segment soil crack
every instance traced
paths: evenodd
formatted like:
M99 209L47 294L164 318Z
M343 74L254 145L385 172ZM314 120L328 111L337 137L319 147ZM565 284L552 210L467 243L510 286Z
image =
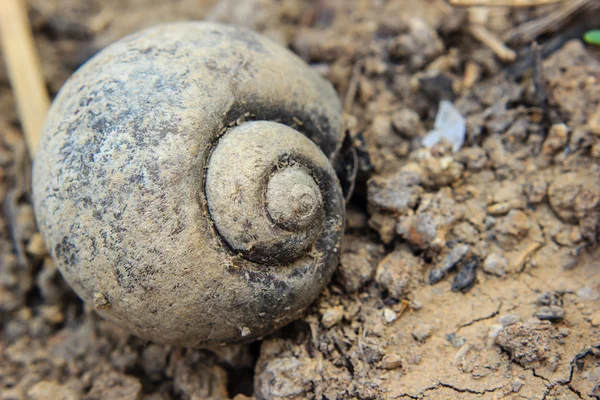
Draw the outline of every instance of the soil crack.
M463 328L470 326L478 322L479 322L491 319L499 315L503 302L500 302L497 307L495 311L486 316L476 318L464 324L459 325L456 330L456 334L458 332Z
M492 388L486 389L480 391L468 388L463 388L457 387L451 384L439 381L438 384L432 387L426 389L422 392L433 391L437 390L441 388L445 388L450 389L459 393L467 393L481 395L495 392L503 388L504 385ZM413 398L418 398L416 397L410 397Z

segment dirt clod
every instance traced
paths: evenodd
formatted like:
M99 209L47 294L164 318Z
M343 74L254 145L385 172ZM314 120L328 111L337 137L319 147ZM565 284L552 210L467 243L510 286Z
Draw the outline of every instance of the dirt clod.
M421 265L419 261L411 252L404 248L399 248L384 258L378 265L376 275L376 280L389 294L392 298L399 299L404 297L409 294L410 290L418 285L422 280L422 276Z
M559 335L557 330L547 323L542 322L538 320L531 320L525 323L520 322L507 327L501 330L497 338L497 343L506 351L511 355L511 358L523 366L537 364L549 358L551 354L553 339Z

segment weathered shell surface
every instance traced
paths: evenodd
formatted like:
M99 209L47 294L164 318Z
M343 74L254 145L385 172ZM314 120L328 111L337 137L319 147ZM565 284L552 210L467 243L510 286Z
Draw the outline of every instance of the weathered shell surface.
M329 162L341 146L341 105L332 87L291 52L249 30L207 23L187 22L160 26L132 35L106 48L77 71L64 86L52 106L33 169L33 194L37 220L49 249L66 280L85 301L96 306L98 312L141 337L158 342L189 346L203 346L256 339L295 319L316 298L336 267L343 229L344 205L339 183ZM273 221L282 231L310 226L315 232L304 253L271 257L257 253L257 246L235 249L215 228L205 190L205 180L210 157L222 137L251 123L246 120L277 122L275 129L296 130L312 140L325 155L318 161L292 157L290 166L307 172L306 185L292 190L310 201L300 210L320 214L317 229L311 215L299 227ZM273 203L270 211L279 218L290 218L288 208ZM285 148L297 146L297 140L285 139L280 160L286 160ZM250 237L254 234L249 210L248 224L242 225ZM237 176L236 160L231 160L231 170L220 174ZM262 152L247 150L260 164ZM267 194L269 175L258 190ZM314 195L312 178L321 191L321 197Z

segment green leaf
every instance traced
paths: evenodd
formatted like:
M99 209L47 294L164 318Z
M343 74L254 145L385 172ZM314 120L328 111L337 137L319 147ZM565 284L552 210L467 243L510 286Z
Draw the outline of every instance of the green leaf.
M600 45L600 30L593 30L586 32L584 35L584 39L586 43L591 44Z

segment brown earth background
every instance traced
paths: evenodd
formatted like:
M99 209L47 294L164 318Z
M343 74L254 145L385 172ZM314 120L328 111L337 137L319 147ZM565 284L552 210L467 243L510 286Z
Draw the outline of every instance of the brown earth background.
M29 14L49 91L54 95L73 71L100 49L127 34L160 22L204 18L251 27L290 48L333 83L344 104L346 128L360 156L356 190L350 203L341 264L332 282L302 319L257 343L219 348L215 351L174 348L141 341L95 315L68 288L48 256L36 227L30 199L30 166L5 66L0 68L0 399L283 399L587 399L600 398L600 250L598 246L600 214L600 49L580 40L586 30L600 27L600 1L579 0L528 8L455 8L442 0L223 0L219 1L99 0L29 0ZM419 140L432 128L440 100L450 100L467 120L466 144L456 154L445 144L423 149ZM496 52L476 38L480 28L508 45L508 53Z

